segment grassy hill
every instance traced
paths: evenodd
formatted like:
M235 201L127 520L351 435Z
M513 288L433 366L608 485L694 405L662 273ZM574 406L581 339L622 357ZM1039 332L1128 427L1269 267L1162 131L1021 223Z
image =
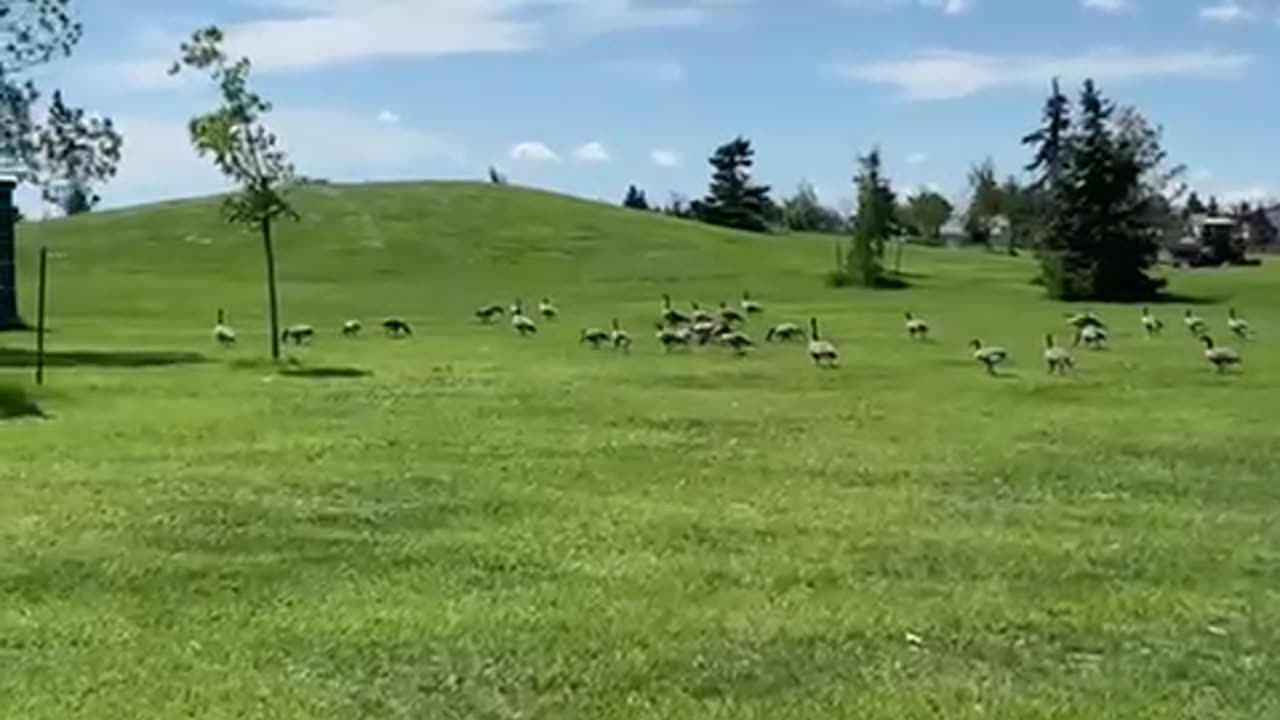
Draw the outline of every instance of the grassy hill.
M38 401L51 417L0 422L0 718L467 717L1261 718L1280 712L1280 526L1276 525L1280 346L1274 341L1280 292L1275 268L1175 273L1173 290L1217 302L1195 306L1224 342L1227 302L1259 327L1240 374L1216 376L1179 322L1183 305L1155 308L1169 326L1163 339L1142 338L1136 307L1095 307L1113 326L1112 350L1077 353L1078 375L1050 379L1038 360L1045 331L1068 340L1062 306L1042 300L1026 259L908 248L911 290L871 292L825 288L831 239L749 236L529 190L462 183L308 187L299 197L305 220L280 230L284 319L317 327L314 345L289 351L303 368L350 372L284 376L267 366L259 240L223 225L214 200L179 202L23 227L22 279L32 281L36 243L51 247L50 350L58 354ZM818 316L843 353L840 370L816 371L799 345L763 347L745 359L711 347L667 356L651 337L662 292L679 303L733 301L746 288L768 308L748 329L760 340L767 323ZM564 313L528 341L471 317L476 305L550 295ZM637 338L630 356L580 346L577 332L617 317ZM986 378L965 347L973 336L1011 349L1015 360L1003 379ZM0 380L26 379L30 335L0 335ZM234 350L216 348L209 335L218 306L241 335ZM932 322L935 342L909 343L901 321L908 308ZM393 313L414 324L412 340L390 341L374 326ZM337 330L348 317L365 319L366 337L343 340Z

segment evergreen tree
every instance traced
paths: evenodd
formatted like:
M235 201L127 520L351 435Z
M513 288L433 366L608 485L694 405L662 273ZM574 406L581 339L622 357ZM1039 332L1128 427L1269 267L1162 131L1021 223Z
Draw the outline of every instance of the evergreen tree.
M1046 101L1042 113L1043 123L1041 127L1022 138L1022 144L1035 146L1035 153L1032 161L1026 168L1027 172L1040 173L1033 189L1047 190L1054 185L1061 175L1069 155L1070 134L1072 127L1069 99L1061 92L1058 79L1053 78L1050 95Z
M1185 203L1184 214L1187 215L1204 214L1207 210L1205 205L1196 192L1192 191L1189 195Z
M1045 283L1050 295L1062 299L1134 300L1151 296L1160 284L1145 274L1154 262L1159 234L1153 223L1155 208L1153 189L1158 186L1164 153L1159 149L1158 134L1138 118L1121 116L1119 123L1114 118L1115 107L1105 99L1091 80L1086 80L1079 101L1079 120L1073 132L1061 145L1064 154L1057 159L1057 177L1050 176L1052 166L1041 166L1041 182L1048 186L1048 226L1041 256Z
M739 136L719 147L707 161L714 169L707 196L700 202L695 204L696 215L706 223L749 231L762 232L767 230L769 217L777 211L768 195L770 187L751 183L750 170L754 163L754 150L746 138Z
M882 172L881 156L878 147L859 159L860 170L855 179L857 194L857 209L853 224L853 240L847 265L851 281L855 284L867 287L875 287L881 284L883 277L883 262L885 243L897 231L896 202L894 193Z
M644 192L634 185L629 185L622 203L624 207L641 210L649 210L650 207Z
M1219 217L1221 214L1221 209L1218 200L1215 196L1211 196L1209 201L1204 211L1211 217Z

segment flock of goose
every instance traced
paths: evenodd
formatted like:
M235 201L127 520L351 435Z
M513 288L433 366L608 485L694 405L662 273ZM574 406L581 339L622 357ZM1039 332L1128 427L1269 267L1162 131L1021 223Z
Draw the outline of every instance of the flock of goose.
M748 318L762 315L764 306L744 292L736 308L723 301L715 311L707 310L694 301L688 313L674 308L668 295L664 295L654 336L667 352L710 344L727 347L741 356L757 344L743 328ZM820 336L817 317L810 317L808 331L792 321L772 325L765 334L765 342L807 340L807 353L817 367L834 368L840 355L835 345ZM1189 333L1204 345L1204 359L1220 372L1242 364L1242 356L1236 349L1217 345L1209 332L1208 321L1187 309L1182 320ZM1074 329L1073 347L1082 345L1095 351L1107 348L1108 327L1093 311L1066 314L1067 323ZM499 304L487 304L475 310L475 317L485 324L490 324L506 313L512 329L524 338L538 334L538 323L526 313L522 301L518 299L507 308ZM581 329L579 341L597 349L607 345L618 351L629 352L633 337L613 318L609 329L590 327ZM1049 374L1066 374L1075 368L1075 359L1068 349L1058 346L1052 333L1046 334L1043 358ZM971 341L972 357L992 375L1012 357L1004 347L986 345L976 338ZM905 329L910 340L928 341L931 329L926 320L905 312ZM225 347L236 342L236 333L226 322L224 310L219 309L212 337ZM1251 326L1230 307L1226 321L1227 328L1241 340L1253 337ZM292 325L281 330L281 340L301 344L316 334L310 325ZM1162 334L1165 324L1144 307L1139 321L1148 338ZM399 318L387 318L381 325L392 338L412 335L410 325ZM554 321L560 314L559 308L547 297L538 302L537 313L546 321ZM349 320L342 326L342 336L357 336L363 328L359 320Z

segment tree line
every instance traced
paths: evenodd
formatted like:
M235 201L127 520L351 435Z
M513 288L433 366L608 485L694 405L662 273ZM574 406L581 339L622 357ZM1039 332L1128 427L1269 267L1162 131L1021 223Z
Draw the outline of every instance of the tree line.
M1206 205L1193 193L1177 204L1188 188L1181 180L1186 168L1169 162L1160 130L1134 107L1121 107L1105 97L1095 82L1085 79L1074 103L1054 79L1037 126L1020 139L1032 157L1020 172L1000 176L990 158L973 166L968 175L968 198L963 209L933 189L920 189L901 199L884 173L878 147L858 158L854 186L857 207L847 215L821 204L811 184L802 183L794 195L776 203L770 196L771 187L753 181L754 149L748 139L738 136L716 149L707 160L713 170L706 194L693 202L675 198L665 206L654 206L637 186L629 186L622 205L753 232L785 230L839 234L850 237L838 254L832 277L836 283L875 287L901 283L897 266L886 268L886 250L894 242L943 243L943 231L954 218L964 220L955 234L958 241L1011 254L1030 249L1042 268L1037 280L1054 299L1147 300L1158 294L1165 282L1152 274L1160 247L1181 234L1191 214L1224 215L1213 197ZM1260 210L1243 203L1226 213L1259 226L1257 233L1278 234ZM1227 261L1242 257L1243 250L1233 246L1217 253Z

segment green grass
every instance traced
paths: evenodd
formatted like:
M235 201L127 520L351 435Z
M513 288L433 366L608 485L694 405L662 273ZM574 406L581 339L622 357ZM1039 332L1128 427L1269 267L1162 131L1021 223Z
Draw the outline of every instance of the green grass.
M280 229L284 321L313 323L320 334L285 375L263 362L267 350L259 242L220 224L215 201L179 203L23 227L23 281L33 279L35 243L51 245L49 372L38 402L49 417L0 421L0 718L73 718L1259 718L1280 716L1280 341L1280 270L1273 268L1173 273L1173 291L1232 302L1259 327L1241 373L1216 376L1180 324L1181 304L1156 308L1170 326L1163 340L1142 339L1136 307L1093 307L1113 324L1113 350L1078 353L1078 376L1049 378L1038 360L1044 331L1067 340L1061 306L1041 299L1029 261L969 252L907 249L911 290L870 292L825 287L832 241L805 237L756 238L526 190L456 184L313 187L300 196L305 222ZM769 322L818 316L843 353L840 370L815 371L800 345L766 347L746 359L711 350L665 357L650 334L664 290L679 302L735 300L744 287L765 303ZM550 294L565 314L529 341L471 318L476 305ZM638 337L630 357L578 345L578 329L616 317ZM28 382L31 335L0 335L0 382ZM1007 379L986 378L965 346L975 336L1014 352ZM906 308L931 320L937 342L908 343L901 322ZM217 306L240 333L239 347L223 352L209 336ZM413 339L389 341L375 325L392 313L413 323ZM364 318L368 336L344 341L337 330L347 317ZM1225 342L1224 304L1198 306Z

